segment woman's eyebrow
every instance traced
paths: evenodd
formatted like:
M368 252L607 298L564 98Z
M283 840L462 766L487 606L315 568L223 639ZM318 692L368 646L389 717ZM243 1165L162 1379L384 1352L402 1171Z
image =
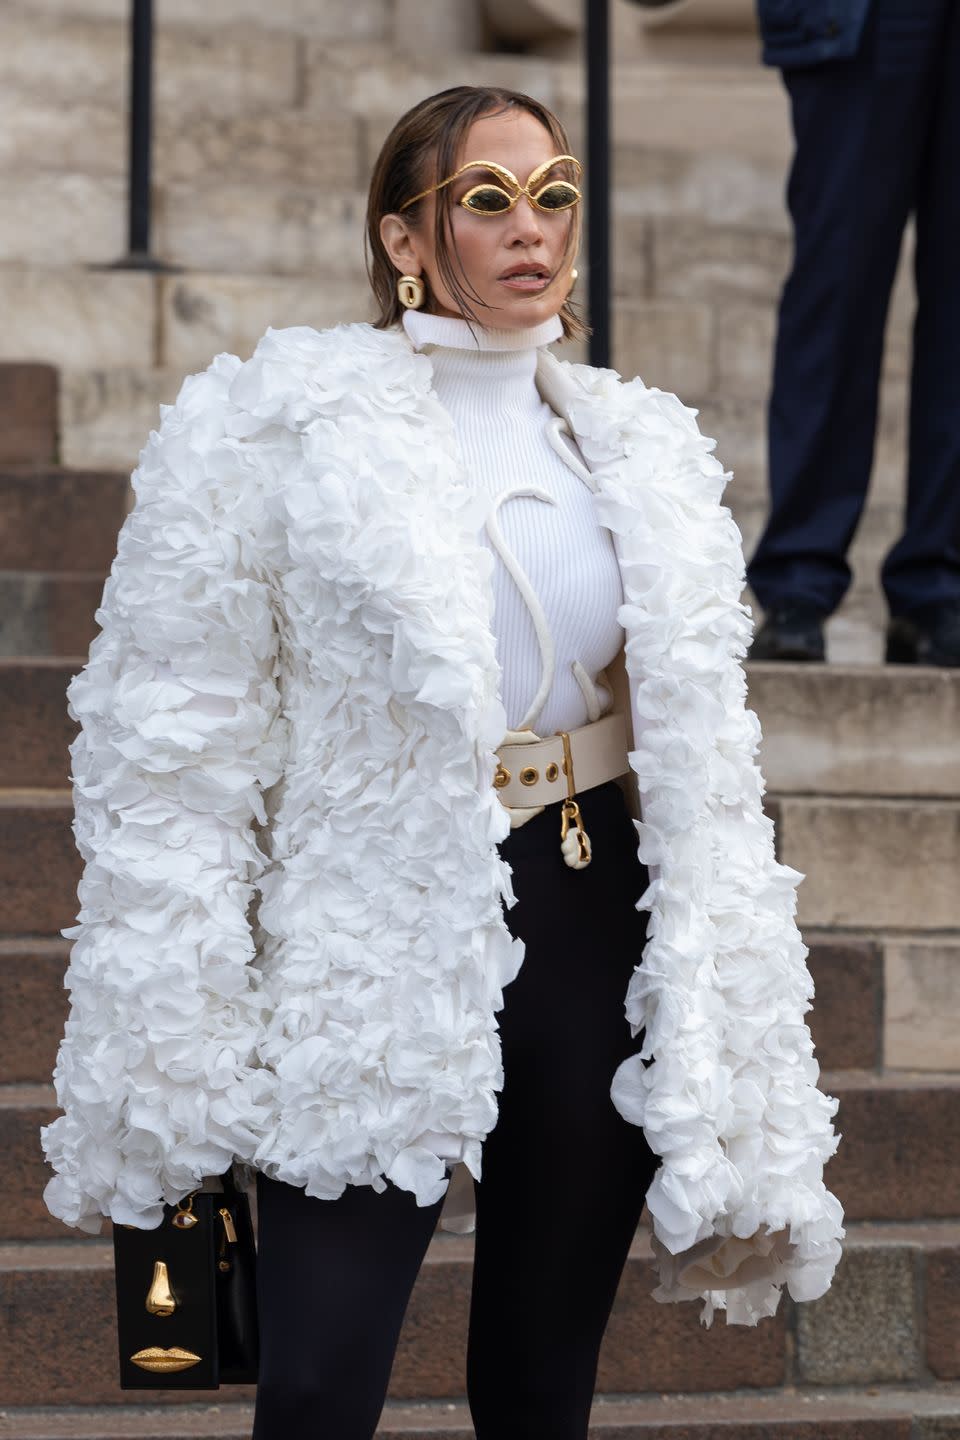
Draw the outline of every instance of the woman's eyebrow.
M487 175L496 180L502 179L497 170L491 169L489 164L482 162L472 162L470 166L458 179L457 183L464 182L470 185L478 182L478 178Z
M552 162L542 173L541 178L545 178L550 175L559 167L566 168L570 163L561 158L555 158ZM536 165L530 173L534 174L540 167ZM526 183L529 183L529 175Z

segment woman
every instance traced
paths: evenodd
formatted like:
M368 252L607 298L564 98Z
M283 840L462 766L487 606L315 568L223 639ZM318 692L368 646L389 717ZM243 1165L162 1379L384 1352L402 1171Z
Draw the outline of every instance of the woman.
M317 1415L340 1440L374 1434L405 1304L454 1172L475 1183L477 1237L468 1361L469 1400L479 1440L586 1436L600 1340L646 1195L664 1300L696 1298L747 1325L776 1310L784 1282L797 1300L824 1293L839 1257L842 1210L823 1185L822 1165L837 1145L804 1017L813 991L794 917L796 873L775 862L741 664L749 636L738 531L719 501L726 476L676 398L551 356L549 342L583 331L568 300L580 231L579 168L556 117L526 95L460 86L415 106L387 137L370 186L368 229L378 324L268 331L247 363L225 354L187 382L143 453L88 666L71 684L78 842L86 861L70 973L74 1007L55 1075L64 1115L44 1130L51 1212L95 1232L102 1216L151 1228L169 1203L234 1162L258 1173L262 1361L255 1436L312 1436Z

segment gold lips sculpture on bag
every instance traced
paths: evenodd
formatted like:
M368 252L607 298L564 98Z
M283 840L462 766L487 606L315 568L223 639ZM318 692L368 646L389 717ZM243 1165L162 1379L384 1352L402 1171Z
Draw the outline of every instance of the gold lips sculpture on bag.
M166 1349L155 1346L151 1346L137 1352L130 1357L132 1363L145 1370L156 1373L170 1373L186 1369L200 1362L200 1356L182 1347L173 1346Z

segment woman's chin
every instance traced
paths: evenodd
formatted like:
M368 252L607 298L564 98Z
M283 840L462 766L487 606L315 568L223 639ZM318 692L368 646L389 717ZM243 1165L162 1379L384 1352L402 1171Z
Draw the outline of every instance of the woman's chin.
M541 324L558 314L563 302L553 296L541 295L517 295L511 297L505 305L501 299L487 314L491 317L486 322L491 328L512 329L525 328Z

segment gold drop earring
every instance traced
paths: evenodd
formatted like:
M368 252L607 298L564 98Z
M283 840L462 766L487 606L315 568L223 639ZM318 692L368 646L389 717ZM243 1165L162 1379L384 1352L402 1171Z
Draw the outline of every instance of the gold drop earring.
M397 294L401 303L405 308L412 309L420 308L425 300L426 288L423 281L419 276L403 275L397 280Z

